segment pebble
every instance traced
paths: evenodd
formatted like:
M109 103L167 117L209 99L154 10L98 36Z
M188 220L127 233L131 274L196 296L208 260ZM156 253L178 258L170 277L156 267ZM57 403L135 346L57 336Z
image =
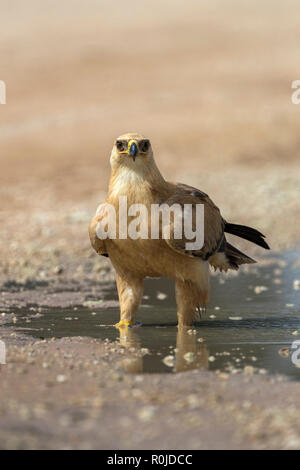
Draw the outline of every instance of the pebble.
M293 282L293 287L295 290L299 290L300 288L300 281L299 279L295 279Z
M146 406L142 408L141 408L138 413L138 416L140 420L145 422L150 421L153 417L155 413L155 407L151 406Z
M279 352L278 350L280 356L285 358L289 357L290 353L290 352L289 348L281 348L280 350L279 348Z
M167 355L169 356L165 356L162 361L167 367L173 367L175 363L175 357L171 355Z
M63 383L67 381L67 376L65 375L59 374L61 375L57 375L56 380L59 383Z
M187 332L187 334L192 335L196 335L197 332L196 329L189 329Z
M165 300L167 298L167 294L161 292L157 292L157 296L156 296L158 300Z
M192 352L187 352L187 353L183 355L185 356L183 356L185 360L189 363L192 363L195 359L195 354Z
M254 292L255 294L259 294L263 292L268 290L269 289L265 286L255 286L254 288Z

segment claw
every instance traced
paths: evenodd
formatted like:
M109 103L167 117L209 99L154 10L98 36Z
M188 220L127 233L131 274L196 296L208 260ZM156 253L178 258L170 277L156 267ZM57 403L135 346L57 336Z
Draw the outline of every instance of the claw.
M129 320L122 320L116 324L115 323L115 327L119 328L120 327L124 327L133 326L133 323Z

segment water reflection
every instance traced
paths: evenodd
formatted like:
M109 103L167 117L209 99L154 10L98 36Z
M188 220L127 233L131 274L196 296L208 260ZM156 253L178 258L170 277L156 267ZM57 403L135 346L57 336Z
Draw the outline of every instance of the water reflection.
M178 372L195 369L208 369L209 364L208 359L209 355L207 345L203 342L199 342L197 338L194 330L183 328L178 328L176 342L175 359L176 357L175 367L175 371Z
M209 357L208 349L205 343L199 340L196 335L196 331L189 328L182 327L178 329L176 337L176 347L169 356L165 356L169 359L169 365L175 373L194 369L208 369L209 363L208 357ZM138 328L118 327L120 344L124 347L126 356L118 363L125 371L132 373L140 373L144 372L143 362L144 355L150 352L144 350Z
M142 328L127 328L118 330L112 326L119 321L119 310L117 306L105 306L101 302L116 300L116 289L113 283L107 284L100 302L95 305L88 297L83 305L66 308L42 308L41 313L35 314L36 308L30 305L14 311L18 322L10 325L36 338L84 336L121 343L124 355L120 366L131 372L140 373L169 373L203 368L212 370L242 372L250 366L258 373L283 374L295 380L300 380L300 371L291 360L291 354L283 354L281 350L290 350L292 342L300 337L300 308L299 289L294 287L300 277L300 263L295 265L296 253L290 253L276 259L263 266L255 267L234 277L220 275L212 278L212 300L205 316L190 330L178 329L176 325L177 318L173 283L166 279L147 279L145 285L145 294L137 318L142 324Z
M141 341L138 335L133 328L125 327L118 328L120 337L120 344L124 347L126 355L119 363L122 368L128 372L133 373L143 373L143 360L141 348Z

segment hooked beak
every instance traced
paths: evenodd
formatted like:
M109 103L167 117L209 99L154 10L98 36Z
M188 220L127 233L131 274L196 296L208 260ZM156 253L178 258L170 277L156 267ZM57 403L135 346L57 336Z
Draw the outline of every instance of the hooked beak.
M129 146L129 153L133 158L134 162L138 153L138 147L137 142L133 140L134 141L130 141Z

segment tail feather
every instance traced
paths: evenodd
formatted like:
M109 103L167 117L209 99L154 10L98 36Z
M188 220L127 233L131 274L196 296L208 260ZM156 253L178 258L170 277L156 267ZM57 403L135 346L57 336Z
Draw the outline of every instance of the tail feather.
M235 224L227 223L226 221L224 231L231 234L235 235L241 238L245 239L266 249L270 249L269 245L268 245L264 239L265 237L262 233L257 230L247 226Z
M231 264L235 264L237 267L242 264L251 264L256 263L256 261L230 244L227 241L226 246L226 248L225 253L227 257L227 258Z
M221 271L226 271L229 269L238 270L240 265L245 264L252 264L257 262L227 242L226 243L225 250L216 253L209 259L209 263L213 266L215 270L218 269Z

